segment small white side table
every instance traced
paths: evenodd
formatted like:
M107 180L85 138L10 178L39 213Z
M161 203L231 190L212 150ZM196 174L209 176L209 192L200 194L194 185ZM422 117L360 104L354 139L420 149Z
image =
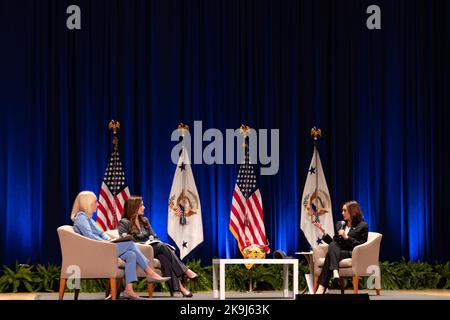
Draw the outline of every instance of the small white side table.
M230 264L281 264L283 265L283 297L289 297L288 282L288 269L289 265L293 265L293 294L292 298L295 299L298 292L298 259L213 259L213 297L221 300L225 300L225 265Z

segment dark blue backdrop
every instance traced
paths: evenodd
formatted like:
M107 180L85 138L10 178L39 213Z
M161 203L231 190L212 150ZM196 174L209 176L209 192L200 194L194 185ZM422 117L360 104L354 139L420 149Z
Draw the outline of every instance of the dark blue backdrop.
M360 202L371 230L383 232L381 259L397 260L404 256L410 259L449 260L450 254L445 243L450 243L449 218L447 206L449 171L448 145L446 141L449 97L450 9L448 2L438 1L285 0L281 1L140 1L136 0L44 1L0 1L0 103L2 114L0 139L0 263L21 261L60 263L60 255L56 227L70 222L69 214L74 197L80 190L87 189L98 192L110 149L110 135L106 127L111 117L121 122L120 140L126 175L132 193L143 195L152 224L161 237L166 238L167 202L175 167L170 160L170 134L180 121L193 125L193 120L203 120L203 128L236 128L245 123L255 128L280 128L280 169L278 175L260 177L267 235L273 250L282 249L290 253L308 248L299 228L300 199L312 151L309 130L315 124L325 132L319 147L332 199L335 219L340 218L339 206L346 200L355 199ZM195 256L207 263L212 256L236 257L236 242L227 228L237 167L230 165L194 165L194 172L202 204L205 241ZM370 31L365 26L367 5L378 4L382 10L382 30ZM68 4L79 4L82 11L82 30L70 31L65 28Z

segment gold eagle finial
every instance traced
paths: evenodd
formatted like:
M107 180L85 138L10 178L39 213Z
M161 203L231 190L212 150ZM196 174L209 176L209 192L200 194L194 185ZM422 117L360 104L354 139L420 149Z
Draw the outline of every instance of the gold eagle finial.
M120 122L113 120L111 120L108 125L109 130L113 129L113 136L114 134L113 141L113 145L116 146L118 145L117 131L120 129Z
M182 123L181 122L178 126L177 130L179 130L181 135L182 136L184 137L186 131L189 131L189 126L186 124Z
M315 127L314 126L311 130L311 138L312 136L315 142L318 140L318 137L321 137L321 131L320 127L319 129Z

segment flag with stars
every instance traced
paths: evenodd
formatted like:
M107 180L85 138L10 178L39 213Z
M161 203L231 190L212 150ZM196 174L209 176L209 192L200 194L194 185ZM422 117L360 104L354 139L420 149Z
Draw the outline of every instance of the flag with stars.
M204 240L203 232L201 206L198 192L196 186L187 150L183 145L175 173L169 198L168 215L168 235L174 241L180 252L180 259L184 258Z
M245 159L244 163L240 165L236 182L233 194L232 202L229 225L229 229L237 240L239 249L242 253L245 248L252 245L259 245L264 251L269 254L270 250L266 237L263 213L262 197L257 184L257 178L254 171L254 166L250 164L249 157L248 147L245 147Z
M334 232L334 228L332 212L331 200L317 147L314 146L313 156L307 173L307 177L302 196L301 215L301 220L300 227L309 243L312 248L313 248L322 243L322 232L312 224L315 222L321 223L326 232L333 238Z
M118 148L116 143L110 157L101 186L99 198L99 204L96 221L104 231L108 230L117 229L120 219L121 221L125 201L130 195L129 189L127 185Z

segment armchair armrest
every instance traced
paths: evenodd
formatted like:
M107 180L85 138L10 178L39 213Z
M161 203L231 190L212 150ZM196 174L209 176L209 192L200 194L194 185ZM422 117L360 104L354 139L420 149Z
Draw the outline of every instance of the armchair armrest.
M381 235L363 244L357 246L353 249L352 256L352 267L354 274L362 276L365 275L369 275L372 274L368 272L368 266L379 266L379 252L381 240Z

